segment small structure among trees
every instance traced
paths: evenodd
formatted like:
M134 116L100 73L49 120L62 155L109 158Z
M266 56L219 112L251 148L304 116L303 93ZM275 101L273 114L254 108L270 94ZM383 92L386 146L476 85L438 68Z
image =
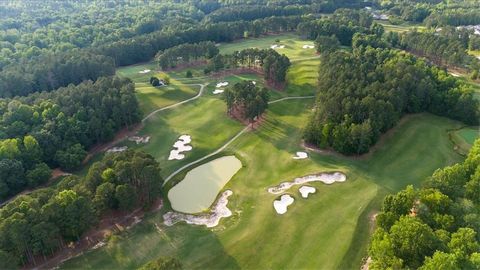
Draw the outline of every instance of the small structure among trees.
M247 120L251 123L264 113L268 106L269 94L268 90L265 88L259 88L251 81L242 81L226 89L224 99L227 105L228 114L240 120Z

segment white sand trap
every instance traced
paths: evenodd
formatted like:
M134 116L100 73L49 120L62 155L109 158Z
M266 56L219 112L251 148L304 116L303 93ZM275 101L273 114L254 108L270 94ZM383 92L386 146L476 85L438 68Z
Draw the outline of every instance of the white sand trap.
M141 74L145 74L151 72L151 70L150 69L146 69L138 72Z
M289 205L293 204L294 200L295 199L291 196L287 194L285 194L280 197L280 200L275 200L273 203L273 205L275 209L278 214L285 214Z
M291 187L295 185L301 185L310 182L322 182L326 184L332 184L336 182L346 182L346 175L339 172L333 173L323 173L310 175L302 177L296 178L292 181L288 182L283 182L276 186L268 188L268 192L274 194L279 194L287 190Z
M181 160L185 158L185 156L183 152L191 151L193 149L192 146L188 145L191 141L191 136L189 135L181 135L177 141L175 142L173 146L176 149L171 150L170 153L168 160Z
M106 151L108 153L114 153L126 151L129 148L126 146L122 146L124 147L115 147L111 148Z
M457 73L451 72L449 73L454 77L460 77L461 75Z
M145 144L149 142L150 138L150 136L143 136L145 137L137 136L132 136L127 138L129 139L127 140L135 142L137 144L141 144L141 143Z
M224 90L220 89L215 89L212 93L215 95L220 94L224 92Z
M230 190L226 190L220 197L212 209L210 213L206 214L199 215L185 214L171 211L167 213L163 216L165 225L171 226L181 221L184 221L188 224L200 225L204 225L209 228L214 227L218 225L221 218L232 216L232 212L227 208L228 201L228 197L234 193Z
M256 85L256 81L252 81L253 84Z
M278 45L274 44L276 45L271 45L270 48L273 49L284 49L285 47L285 45Z
M308 158L308 154L305 152L296 152L296 156L293 157L293 159L297 160L304 159Z
M224 87L229 85L229 82L221 82L216 84L216 88L219 88Z
M316 46L312 45L303 45L303 47L301 48L306 49L312 49Z
M303 198L308 198L310 193L311 194L312 194L316 192L316 188L309 186L303 186L299 188L299 192L300 192Z

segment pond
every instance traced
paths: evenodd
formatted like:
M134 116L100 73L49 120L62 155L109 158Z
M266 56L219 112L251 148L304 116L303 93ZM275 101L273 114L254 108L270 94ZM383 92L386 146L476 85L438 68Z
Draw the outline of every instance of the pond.
M234 156L224 156L197 167L188 172L183 180L168 191L168 198L172 207L175 211L192 214L204 211L210 207L217 197L219 193L225 185L242 167L242 163Z

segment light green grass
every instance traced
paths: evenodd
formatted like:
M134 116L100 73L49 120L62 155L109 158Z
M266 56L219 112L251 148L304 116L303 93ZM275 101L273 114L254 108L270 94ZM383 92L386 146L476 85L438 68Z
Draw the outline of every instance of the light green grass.
M414 30L415 29L418 31L423 31L427 29L426 27L419 24L409 23L406 22L402 24L398 25L394 25L390 23L389 22L376 20L375 22L376 22L384 27L385 31L389 32L393 32L402 33Z
M235 51L240 51L244 49L252 48L265 49L269 49L273 44L281 45L285 45L285 49L277 49L276 51L281 54L285 54L291 61L293 60L307 58L316 56L315 49L303 49L302 46L305 45L313 45L313 41L307 40L301 40L298 35L292 34L284 34L280 35L274 35L258 38L252 38L238 41L233 43L221 44L219 47L221 54L231 54ZM279 42L275 42L278 38Z

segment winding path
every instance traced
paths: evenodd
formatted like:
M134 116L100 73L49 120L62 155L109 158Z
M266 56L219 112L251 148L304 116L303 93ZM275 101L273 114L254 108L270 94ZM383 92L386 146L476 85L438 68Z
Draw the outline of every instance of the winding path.
M243 134L249 129L249 126L248 126L244 128L228 141L222 146L213 152L202 157L183 166L176 170L167 177L164 181L163 186L176 175L182 171L189 167L205 160L221 152L227 148L230 144ZM279 102L286 101L284 100L304 99L308 99L316 97L312 95L313 96L298 96L286 97L275 100L268 102L268 104L273 104Z
M208 84L209 83L206 84L186 84L184 85L193 86L200 86L200 89L197 95L193 97L183 101L158 109L150 113L144 118L142 120L143 123L157 113L165 110L170 109L189 102L198 99L203 93L205 88Z

